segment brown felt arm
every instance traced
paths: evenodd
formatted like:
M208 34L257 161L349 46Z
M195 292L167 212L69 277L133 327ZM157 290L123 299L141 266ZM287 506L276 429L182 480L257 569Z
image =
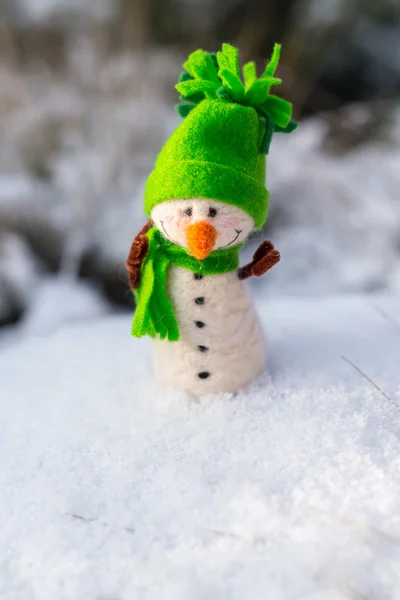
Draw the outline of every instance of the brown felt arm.
M275 248L271 241L263 241L254 254L252 262L238 269L238 273L239 279L243 280L253 276L261 276L273 267L280 259L280 253Z
M146 234L148 230L152 227L152 222L150 220L136 236L133 241L131 247L126 263L128 274L129 285L132 290L136 290L140 284L140 272L142 263L148 252L149 243Z

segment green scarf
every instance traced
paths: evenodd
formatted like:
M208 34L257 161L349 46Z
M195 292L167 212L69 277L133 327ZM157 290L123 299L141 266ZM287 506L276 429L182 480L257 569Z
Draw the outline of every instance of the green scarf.
M168 341L179 341L179 329L173 308L167 294L167 275L169 266L172 263L202 275L210 275L230 272L238 268L239 260L238 251L241 245L228 249L216 250L203 260L199 260L188 254L187 250L165 239L154 226L146 234L149 240L149 250L141 270L141 280L139 288L135 293L136 307L131 334L136 337L148 335L154 339L158 334L161 340L168 337Z

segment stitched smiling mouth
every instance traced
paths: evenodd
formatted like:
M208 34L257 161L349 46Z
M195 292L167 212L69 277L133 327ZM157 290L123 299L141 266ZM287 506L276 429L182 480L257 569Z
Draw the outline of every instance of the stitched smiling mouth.
M222 247L222 248L226 248L232 245L238 238L240 234L244 230L236 230L235 228L236 235L234 239L229 243L227 245ZM160 222L164 232L169 239L171 239L168 233L165 228L163 221L161 220Z
M226 248L233 244L237 239L239 237L240 233L242 233L243 230L236 230L235 228L235 232L238 234L236 236L230 243L223 247L224 248Z
M171 239L169 235L164 226L164 225L163 221L160 221L162 227L166 235L169 239Z

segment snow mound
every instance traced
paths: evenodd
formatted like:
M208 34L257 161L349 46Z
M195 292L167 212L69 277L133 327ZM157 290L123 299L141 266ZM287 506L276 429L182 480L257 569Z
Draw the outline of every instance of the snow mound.
M32 303L19 328L19 333L24 335L35 334L47 334L68 323L97 318L111 312L110 307L106 301L102 299L97 289L93 286L83 281L77 281L72 277L62 274L57 277L43 277L36 293L33 298Z
M278 300L260 305L270 349L269 374L236 395L209 396L197 400L160 388L152 377L149 343L129 337L130 321L126 316L116 316L62 328L52 335L25 339L0 353L0 417L2 425L0 473L1 557L0 595L4 599L132 599L217 600L400 598L400 377L400 306L395 298Z
M36 286L39 272L38 264L31 255L29 248L23 239L18 235L6 232L0 232L0 327L9 321L12 321L17 318L27 305L29 300L29 295Z
M327 128L321 119L306 121L290 136L276 136L268 161L268 182L271 195L270 208L271 228L268 234L283 256L280 267L271 271L270 277L261 280L261 284L278 290L283 294L320 295L373 292L398 289L396 279L400 265L400 255L397 241L400 234L400 205L398 201L398 192L400 181L399 159L400 155L399 146L380 142L365 144L346 153L335 155L322 151Z

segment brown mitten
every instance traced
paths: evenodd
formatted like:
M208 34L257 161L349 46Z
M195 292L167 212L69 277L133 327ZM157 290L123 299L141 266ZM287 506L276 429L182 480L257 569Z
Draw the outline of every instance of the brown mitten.
M153 226L150 220L136 236L133 241L126 264L128 272L128 277L130 288L135 291L140 286L140 272L142 263L148 252L149 243L146 234L148 230Z
M239 278L243 280L253 276L261 276L274 266L280 259L280 253L275 248L271 241L263 241L253 255L253 261L243 267L239 268L238 273Z

